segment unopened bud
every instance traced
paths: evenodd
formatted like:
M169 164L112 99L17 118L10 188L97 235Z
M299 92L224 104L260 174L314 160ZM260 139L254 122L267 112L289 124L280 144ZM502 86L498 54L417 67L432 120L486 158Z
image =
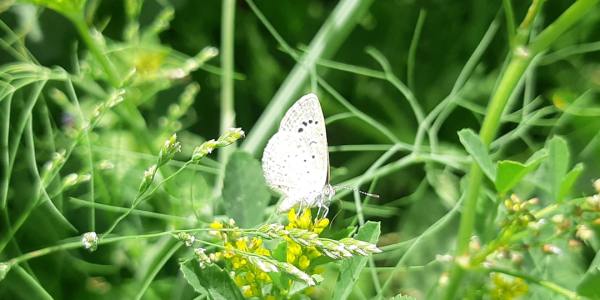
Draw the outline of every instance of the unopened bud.
M81 241L84 248L89 251L92 252L96 250L98 245L98 237L96 233L94 232L88 232L84 234L83 233L82 239Z

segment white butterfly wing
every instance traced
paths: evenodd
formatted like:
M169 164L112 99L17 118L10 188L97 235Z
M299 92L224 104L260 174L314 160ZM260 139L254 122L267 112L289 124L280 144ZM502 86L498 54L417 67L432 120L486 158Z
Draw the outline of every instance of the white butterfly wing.
M279 131L282 132L288 132L297 139L301 140L302 144L309 146L312 154L308 162L310 169L316 171L315 181L319 183L319 190L328 182L329 168L329 161L325 123L319 100L315 94L310 93L299 99L286 113L281 121Z
M286 211L295 205L303 201L306 205L314 206L317 196L321 194L323 187L327 184L329 163L324 119L318 99L313 93L303 97L294 104L285 115L280 125L279 131L270 139L264 151L262 162L266 181L270 187L282 193L285 197L279 207L279 211Z

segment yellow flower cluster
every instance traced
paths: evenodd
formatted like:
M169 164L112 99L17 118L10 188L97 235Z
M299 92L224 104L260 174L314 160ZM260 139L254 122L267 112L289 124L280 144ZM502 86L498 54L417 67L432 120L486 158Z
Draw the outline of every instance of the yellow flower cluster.
M287 239L287 244L286 261L291 264L305 271L309 269L312 260L322 255L315 247L304 247L288 238ZM305 209L299 217L296 215L296 211L292 208L288 214L288 219L289 223L285 228L286 230L293 229L302 229L319 234L330 224L328 218L316 219L313 221L310 208Z
M515 278L511 280L504 275L496 273L491 273L492 287L490 293L491 299L506 300L517 299L524 295L528 292L528 286L523 279L519 278Z
M244 296L248 298L255 297L263 297L262 288L265 285L271 283L271 277L248 259L254 255L266 257L271 257L271 252L263 246L263 240L259 237L255 237L249 238L241 235L239 229L231 219L228 224L224 224L218 221L211 223L210 228L215 231L210 232L224 241L224 250L211 254L211 259L216 260L223 259L233 273L233 277L234 281L241 291ZM223 231L224 228L230 230Z

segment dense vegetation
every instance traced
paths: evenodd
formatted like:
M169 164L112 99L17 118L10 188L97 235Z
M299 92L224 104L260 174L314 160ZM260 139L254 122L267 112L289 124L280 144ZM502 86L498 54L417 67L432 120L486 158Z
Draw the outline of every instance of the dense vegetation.
M92 298L197 299L289 298L294 299L413 299L561 299L600 298L600 116L600 7L597 0L467 1L384 1L362 0L319 1L67 0L8 0L0 5L0 299ZM326 219L315 215L318 209L276 213L278 195L266 186L260 163L262 152L287 109L304 94L317 93L326 119L332 184L339 187ZM356 188L379 195L372 198L358 192Z

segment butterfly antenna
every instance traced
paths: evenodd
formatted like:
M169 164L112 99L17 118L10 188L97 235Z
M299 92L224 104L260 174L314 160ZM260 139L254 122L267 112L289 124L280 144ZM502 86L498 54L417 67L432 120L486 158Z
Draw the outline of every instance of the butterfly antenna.
M363 195L375 198L378 198L381 197L377 194L368 193L360 190L357 188L350 187L348 186L343 186L337 185L339 186L335 186L335 188L342 189L350 190L355 191Z

